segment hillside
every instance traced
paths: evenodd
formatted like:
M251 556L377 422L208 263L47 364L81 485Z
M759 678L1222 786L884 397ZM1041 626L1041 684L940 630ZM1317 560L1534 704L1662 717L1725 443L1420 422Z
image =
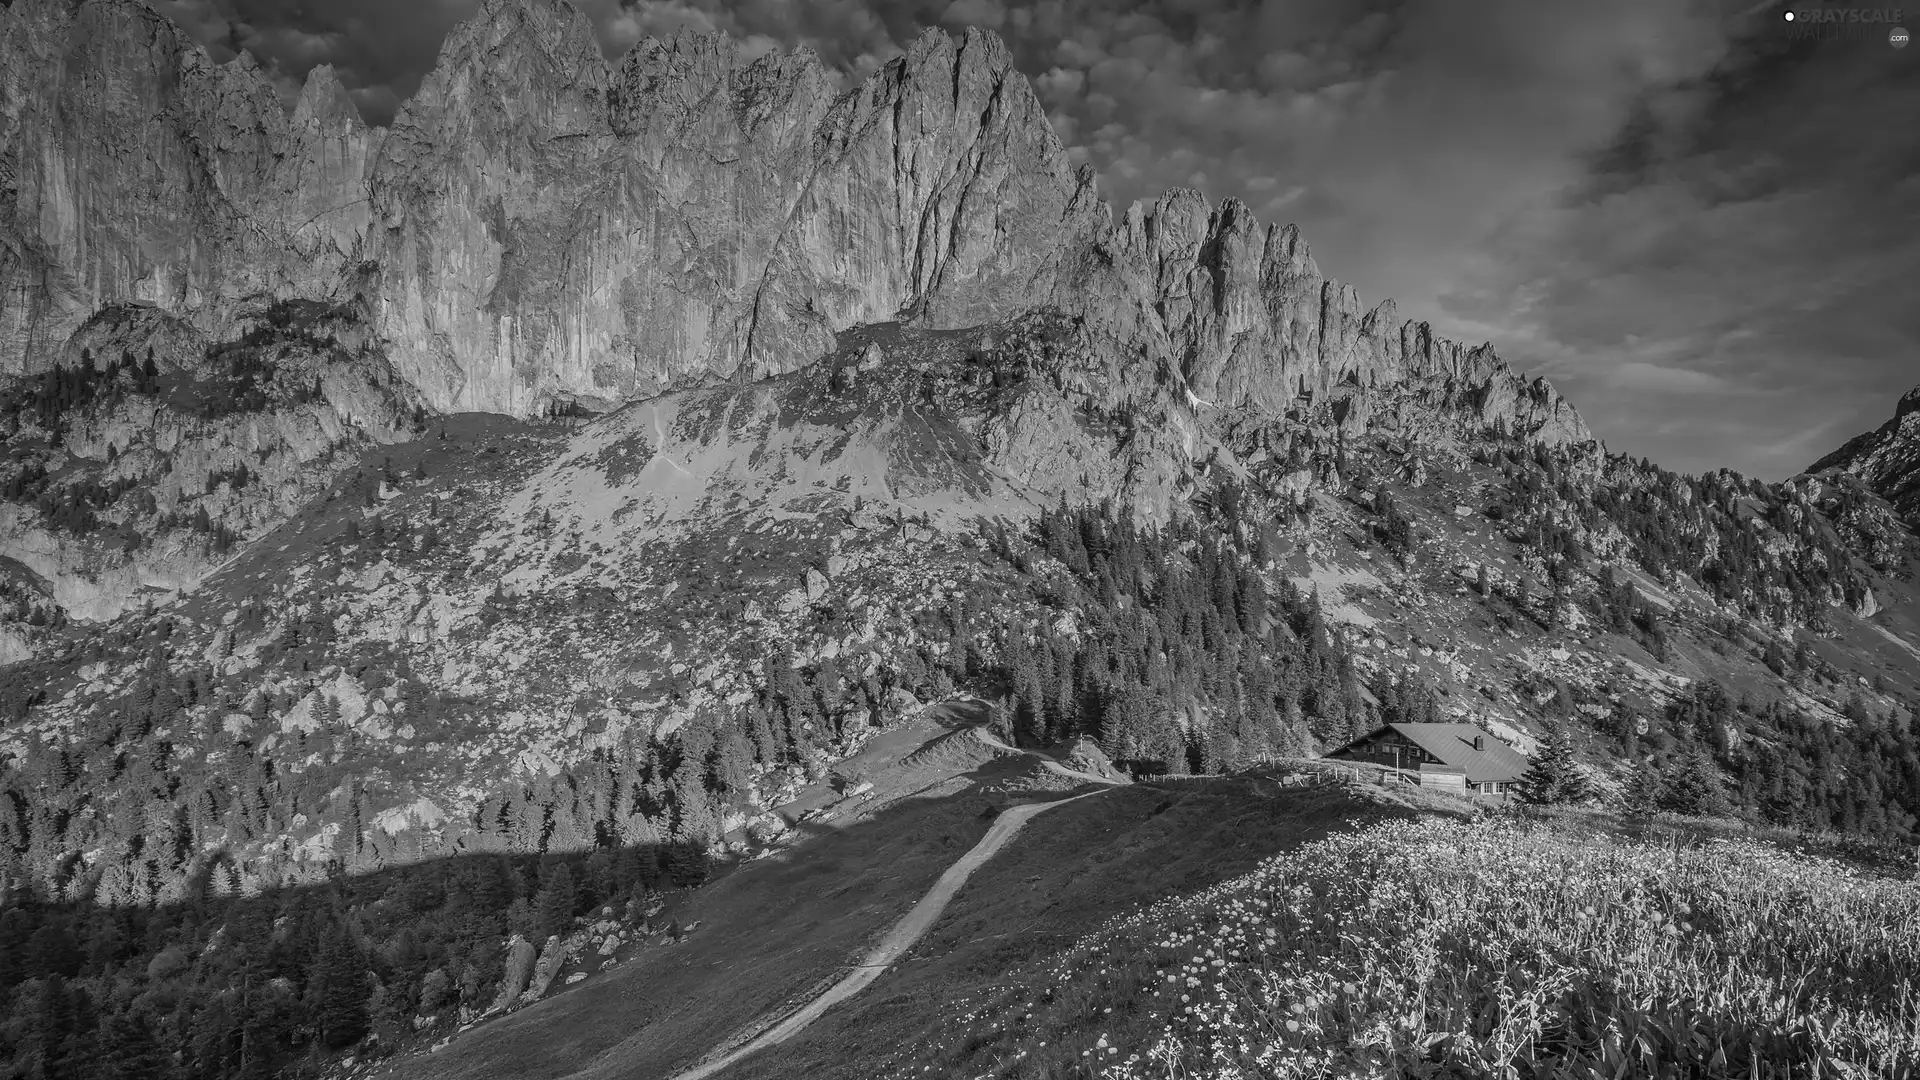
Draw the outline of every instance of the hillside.
M1298 232L1188 190L1116 210L1074 169L998 38L933 32L844 94L810 53L745 58L721 35L643 42L611 65L565 0L489 0L448 38L434 71L388 129L368 129L324 67L286 115L250 58L216 66L178 28L134 0L18 0L0 11L0 296L0 480L0 1062L19 1075L668 1075L751 1037L842 974L1012 805L1082 793L1087 776L1134 782L1050 808L977 866L910 955L800 1033L722 1075L918 1075L960 1059L991 1075L1074 1075L1068 1054L1122 1056L1285 1020L1266 1002L1183 1020L1147 1006L1141 976L1191 944L1171 928L1383 843L1419 846L1431 860L1372 882L1402 900L1442 880L1508 890L1517 846L1642 866L1649 815L1717 818L1757 863L1713 931L1759 941L1789 917L1755 898L1786 881L1847 896L1854 871L1792 853L1801 836L1856 861L1920 841L1920 549L1910 497L1912 407L1788 482L1679 474L1608 451L1555 389L1323 276ZM1350 826L1474 813L1432 792L1332 779L1311 760L1382 723L1465 720L1529 753L1551 736L1574 752L1597 824L1398 825L1345 840ZM1892 999L1809 985L1859 1013L1825 1034L1737 1009L1676 1019L1667 981L1635 1024L1885 1064L1906 1052L1878 1034ZM1592 1022L1627 977L1590 949L1525 1000L1587 1008L1547 1042L1605 1041ZM1908 976L1904 951L1807 925L1809 954L1883 965L1871 994ZM1544 901L1499 915L1502 938L1560 956ZM1383 1054L1430 1050L1459 1017L1434 1013L1382 1031ZM1439 930L1417 920L1372 926L1369 949ZM1872 884L1862 917L1896 918L1902 893ZM1316 1030L1354 1034L1366 1013L1316 1012ZM1049 1008L1020 995L1056 975L1073 989ZM1134 1009L1129 1028L1093 1030L1094 1009ZM53 79L15 76L40 54L61 57ZM997 1037L960 1036L955 1018L990 1019ZM1455 988L1480 1017L1494 984ZM1673 865L1675 896L1706 888Z

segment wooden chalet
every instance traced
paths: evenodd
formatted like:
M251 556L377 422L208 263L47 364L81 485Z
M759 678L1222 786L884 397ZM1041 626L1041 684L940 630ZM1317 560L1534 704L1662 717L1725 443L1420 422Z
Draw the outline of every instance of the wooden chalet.
M1506 794L1514 791L1528 766L1528 757L1478 726L1466 723L1395 724L1382 726L1327 754L1328 759L1370 763L1417 774L1421 785L1490 794Z

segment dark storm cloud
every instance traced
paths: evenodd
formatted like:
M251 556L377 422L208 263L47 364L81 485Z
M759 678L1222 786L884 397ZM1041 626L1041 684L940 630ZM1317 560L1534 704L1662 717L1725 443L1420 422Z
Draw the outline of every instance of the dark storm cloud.
M1003 36L1075 158L1093 163L1119 204L1182 185L1243 198L1267 219L1299 222L1324 269L1461 339L1492 340L1517 367L1552 374L1615 447L1692 468L1725 464L1770 476L1789 471L1888 410L1901 382L1917 382L1911 307L1893 298L1913 280L1914 145L1882 130L1913 130L1912 55L1858 41L1785 45L1770 11L1730 0L1044 0L578 0L615 58L642 36L725 29L754 53L806 44L852 81L894 56L924 27L987 26ZM156 0L217 50L244 47L265 59L291 93L313 63L333 62L372 122L386 122L431 66L447 29L478 8L477 0Z

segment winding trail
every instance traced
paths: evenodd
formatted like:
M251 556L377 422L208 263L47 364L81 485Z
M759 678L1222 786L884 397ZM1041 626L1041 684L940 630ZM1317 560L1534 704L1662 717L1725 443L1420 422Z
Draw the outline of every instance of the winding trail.
M1003 811L978 843L951 865L906 915L896 923L857 966L818 997L730 1052L677 1074L672 1080L703 1080L763 1048L788 1040L834 1005L854 996L876 979L931 928L972 872L998 852L1028 820L1047 810L1100 793L1096 791L1055 801L1015 805ZM1114 781L1061 769L1068 774L1108 785Z

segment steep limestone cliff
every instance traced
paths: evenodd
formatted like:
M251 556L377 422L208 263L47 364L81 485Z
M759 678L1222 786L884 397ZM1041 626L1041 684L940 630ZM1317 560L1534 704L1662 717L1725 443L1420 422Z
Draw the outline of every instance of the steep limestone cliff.
M315 69L289 119L248 57L218 66L165 20L131 0L23 0L0 15L0 54L17 73L28 56L60 55L56 78L0 80L1 369L41 369L96 307L125 298L150 299L218 337L257 298L325 298L361 305L398 371L434 408L537 415L570 400L605 406L711 378L748 379L795 370L831 350L838 331L901 317L932 330L986 325L1040 306L1084 316L1108 356L1114 396L1147 379L1184 381L1202 403L1282 411L1300 399L1403 384L1548 442L1583 441L1589 433L1550 387L1518 378L1485 347L1469 350L1398 318L1390 302L1366 311L1352 288L1322 276L1294 227L1263 226L1240 201L1178 190L1117 215L1096 197L1092 172L1072 169L1031 88L993 34L928 32L857 88L836 97L831 74L807 51L747 60L726 36L691 34L639 43L615 65L603 60L588 20L565 0L490 0L450 34L433 71L386 132L365 128L329 68Z
M915 300L946 325L981 323L1008 311L1050 258L1077 184L1031 90L996 37L972 32L959 42L933 31L854 92L833 100L828 73L810 53L745 62L727 38L694 36L641 43L613 73L601 62L586 19L564 4L495 0L449 38L437 68L397 119L371 180L382 229L369 244L368 261L378 266L379 326L396 342L395 363L441 407L531 413L548 397L616 400L653 393L690 376L788 372L830 350L835 330L891 318Z

